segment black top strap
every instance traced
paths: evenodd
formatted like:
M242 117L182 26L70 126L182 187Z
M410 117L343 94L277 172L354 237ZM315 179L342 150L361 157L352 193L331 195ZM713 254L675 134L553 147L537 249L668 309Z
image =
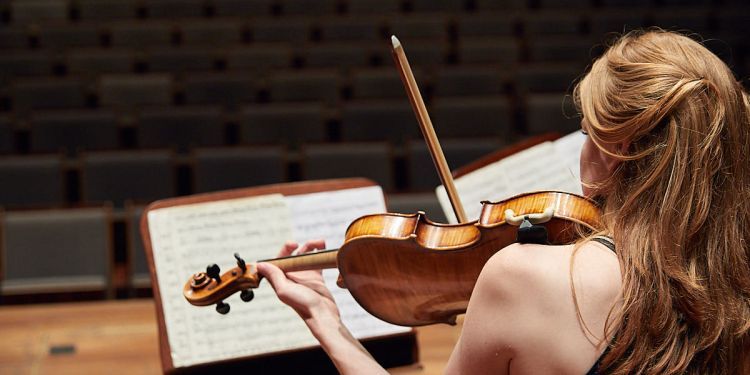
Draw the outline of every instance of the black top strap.
M614 242L612 238L607 236L596 236L592 238L592 241L595 241L605 246L611 250L611 251L615 252L615 246Z

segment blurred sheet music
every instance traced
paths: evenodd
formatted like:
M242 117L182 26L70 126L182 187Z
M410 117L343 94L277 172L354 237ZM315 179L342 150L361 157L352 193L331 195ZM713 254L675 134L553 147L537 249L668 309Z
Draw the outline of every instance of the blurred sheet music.
M555 190L581 194L579 165L580 151L586 136L576 131L553 142L544 142L478 169L456 179L455 184L469 220L477 220L481 211L481 201L499 201L521 193L542 190ZM443 185L436 187L436 194L449 223L457 223L455 216Z
M252 303L243 303L237 294L227 299L233 311L226 315L220 315L211 307L199 308L189 305L181 294L182 286L192 273L205 269L206 265L215 262L225 270L234 266L233 252L239 252L245 259L261 259L275 256L282 244L292 236L289 210L283 195L268 195L263 196L164 208L149 212L149 227L168 336L175 367L179 367L266 352L312 345L316 342L303 323L292 310L280 303L267 283L262 283Z
M330 249L342 245L347 226L359 216L386 211L383 195L380 187L368 187L285 197L278 194L210 202L157 209L149 212L149 228L171 353L174 367L182 367L257 354L315 346L317 342L294 311L278 300L268 283L263 282L255 292L255 299L249 303L242 302L237 294L225 300L232 307L228 315L219 315L212 306L199 308L187 304L181 293L182 287L191 274L205 269L206 265L216 262L224 270L234 266L233 252L238 252L248 261L275 257L284 242L293 239L301 243L310 239L325 238ZM374 318L360 307L346 290L334 285L339 272L332 270L323 274L339 305L344 322L358 338L410 331L410 329L391 325Z
M325 239L327 248L338 248L343 244L346 229L351 222L364 215L386 212L382 189L378 186L367 187L301 195L286 197L291 209L294 228L294 239L301 244L308 240L317 239ZM372 316L359 306L348 291L337 286L338 270L330 269L323 272L326 283L333 295L340 309L342 320L356 338L404 332L408 332L410 328L396 326L382 321Z

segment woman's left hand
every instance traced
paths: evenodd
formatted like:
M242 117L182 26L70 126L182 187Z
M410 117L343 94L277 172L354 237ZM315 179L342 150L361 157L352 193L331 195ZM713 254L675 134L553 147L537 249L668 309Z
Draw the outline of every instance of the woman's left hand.
M338 309L331 293L325 284L320 270L290 272L285 273L273 264L264 262L257 264L258 273L268 279L280 300L292 308L308 323L310 319L322 315L327 318L340 318ZM321 240L313 240L306 243L300 248L296 242L287 242L279 252L278 257L282 257L302 254L313 251L325 249L325 242Z

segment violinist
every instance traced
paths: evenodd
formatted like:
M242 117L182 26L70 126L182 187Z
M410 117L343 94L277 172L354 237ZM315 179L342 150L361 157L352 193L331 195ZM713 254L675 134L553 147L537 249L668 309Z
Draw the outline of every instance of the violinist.
M700 43L680 34L659 30L632 32L620 38L594 64L574 90L574 98L583 118L581 126L587 138L581 152L581 174L584 194L600 202L603 215L600 233L568 246L513 244L499 251L485 265L473 291L464 320L463 330L445 372L463 374L627 374L640 373L731 374L750 373L750 164L745 157L750 147L750 100L727 66ZM258 263L258 272L271 282L280 300L296 310L342 374L385 373L341 323L338 310L318 271L284 272L269 263ZM290 242L281 251L281 256L326 248L320 240L300 246Z

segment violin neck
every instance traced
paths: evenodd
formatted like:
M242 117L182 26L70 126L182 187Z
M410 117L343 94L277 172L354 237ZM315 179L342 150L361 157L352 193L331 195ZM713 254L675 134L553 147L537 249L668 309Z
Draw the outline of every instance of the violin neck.
M326 269L331 268L337 268L337 259L338 249L331 249L322 251L306 253L301 255L296 255L272 259L261 260L257 262L267 262L273 264L286 272Z

